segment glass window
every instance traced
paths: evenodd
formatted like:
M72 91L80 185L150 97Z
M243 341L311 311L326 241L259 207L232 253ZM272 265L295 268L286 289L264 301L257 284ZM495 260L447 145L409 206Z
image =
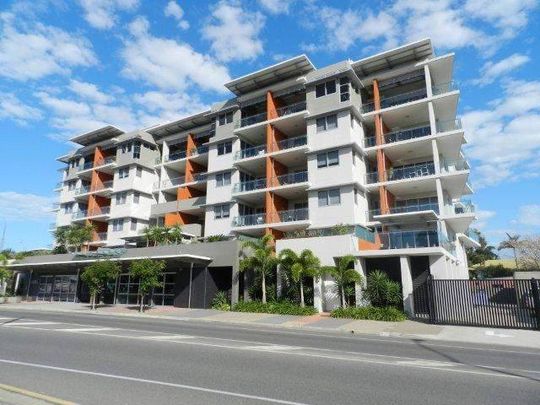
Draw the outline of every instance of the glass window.
M125 167L127 168L123 168L119 169L118 173L118 177L121 179L124 178L128 178L129 176L129 167Z
M330 81L326 82L326 94L332 94L336 92L336 84L335 80Z
M137 229L137 220L136 218L132 218L131 221L130 230L132 231L136 231Z
M330 80L332 81L327 81L327 82L316 85L316 98L335 93L336 91L336 84L335 80Z
M225 124L225 114L220 114L218 117L218 123L220 126Z
M327 191L319 191L318 194L318 203L319 207L326 206L328 205L328 195Z
M127 192L123 192L121 193L117 193L115 197L116 206L117 205L122 205L126 203L127 199Z
M326 119L327 130L333 129L337 128L337 115L334 114L334 115L327 116Z
M340 79L340 101L342 102L346 101L350 99L349 86L349 80L347 77L343 77L341 78Z
M218 117L218 122L220 126L222 125L229 124L233 122L233 112L227 112L229 113L221 114Z
M223 172L225 173L220 173L216 175L216 187L220 187L231 184L231 173L229 172Z
M222 155L227 154L232 152L232 141L228 141L228 142L219 143L217 146L218 151L218 155Z
M316 98L321 97L326 95L325 88L325 84L323 83L321 84L316 85Z
M329 195L329 205L339 205L341 201L340 200L340 190L338 189L333 189L328 191Z
M138 192L134 192L133 197L133 202L136 204L138 204L140 200L140 193Z
M339 165L339 154L337 150L336 151L332 151L327 153L328 166L332 166Z
M138 159L140 158L141 144L140 142L135 142L134 144L133 153L133 157L134 159Z
M142 178L142 169L141 167L137 167L136 170L136 176L140 178L141 176Z
M122 231L123 229L123 222L124 222L123 218L119 219L114 219L113 222L113 231Z
M214 206L214 211L215 219L228 218L230 215L230 211L229 204L224 204L222 205L218 205Z
M326 130L326 120L323 116L322 118L319 118L316 120L317 132L321 132Z
M317 167L319 168L326 167L327 165L326 154L324 153L322 153L317 155Z

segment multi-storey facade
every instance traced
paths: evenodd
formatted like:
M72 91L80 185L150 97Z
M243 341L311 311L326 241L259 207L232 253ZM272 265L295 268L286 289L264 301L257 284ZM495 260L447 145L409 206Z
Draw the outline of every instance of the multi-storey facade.
M142 230L152 224L167 225L181 224L186 235L194 239L217 235L258 237L268 233L274 235L277 250L310 248L327 264L348 253L358 257L358 271L365 273L379 267L402 283L405 301L415 279L429 273L438 278L468 278L465 247L476 245L466 234L475 210L461 196L473 193L468 182L469 166L460 149L466 141L457 113L459 91L452 82L453 54L436 56L428 39L353 62L349 60L317 69L304 54L224 84L235 96L196 115L130 133L108 126L72 139L82 147L58 160L67 164L57 190L61 193L55 227L87 222L94 225L95 235L88 248L143 245ZM315 287L315 305L322 310L333 307L332 280L320 280Z

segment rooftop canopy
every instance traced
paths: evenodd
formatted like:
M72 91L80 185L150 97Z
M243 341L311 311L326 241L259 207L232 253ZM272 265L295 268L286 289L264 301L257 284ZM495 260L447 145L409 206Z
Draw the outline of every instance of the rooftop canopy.
M111 125L109 125L77 136L70 139L73 142L84 146L88 146L92 144L113 138L124 133L125 132Z
M238 96L264 88L284 80L300 76L316 69L306 55L301 55L249 74L233 80L225 84L225 87Z
M418 41L410 43L394 49L387 51L353 62L352 67L360 78L369 76L381 71L387 70L403 64L423 60L432 57L434 53L430 39L423 39Z
M146 132L152 134L157 138L161 138L170 135L182 132L188 131L195 128L213 123L213 119L208 116L210 112L209 110L200 113L183 118L179 120L158 125L145 129Z

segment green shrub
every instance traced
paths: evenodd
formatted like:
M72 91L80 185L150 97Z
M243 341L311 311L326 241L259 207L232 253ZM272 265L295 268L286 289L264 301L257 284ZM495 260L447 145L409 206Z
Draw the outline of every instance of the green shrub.
M377 270L375 270L367 276L367 285L365 291L365 297L374 307L384 307L400 305L402 304L401 286L397 282L390 280L384 272Z
M484 279L500 277L512 277L516 269L509 269L500 264L497 265L479 266L474 268L474 272L479 279Z
M383 321L389 321L393 322L398 321L403 321L407 319L407 316L400 310L394 307L381 307L368 306L364 307L358 307L338 308L331 312L331 317L336 318L344 318L359 319Z
M247 302L238 302L232 309L233 311L238 312L265 313L287 315L312 315L318 312L313 307L307 306L303 308L289 301L274 301L264 304L259 301L251 301Z
M219 235L212 235L206 238L205 241L206 242L208 243L222 241L226 241L230 239L231 238L227 236L222 234L217 234Z
M229 300L228 293L227 291L218 291L215 296L212 302L212 309L223 311L230 311L231 307L230 306Z

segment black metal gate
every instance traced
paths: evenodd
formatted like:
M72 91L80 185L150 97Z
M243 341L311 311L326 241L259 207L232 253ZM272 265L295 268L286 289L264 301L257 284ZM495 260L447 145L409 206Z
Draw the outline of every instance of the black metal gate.
M538 286L538 280L518 280L510 279L488 280L435 280L430 276L424 279L420 277L413 281L413 294L414 316L418 319L423 319L435 324L441 324L530 329L540 329L540 294Z

